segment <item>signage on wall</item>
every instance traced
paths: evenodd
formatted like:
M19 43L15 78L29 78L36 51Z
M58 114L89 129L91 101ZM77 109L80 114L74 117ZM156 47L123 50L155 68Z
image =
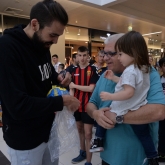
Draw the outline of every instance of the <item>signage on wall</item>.
M92 41L101 41L101 42L107 38L107 37L111 35L116 34L117 33L105 31L93 29L91 29L91 37Z

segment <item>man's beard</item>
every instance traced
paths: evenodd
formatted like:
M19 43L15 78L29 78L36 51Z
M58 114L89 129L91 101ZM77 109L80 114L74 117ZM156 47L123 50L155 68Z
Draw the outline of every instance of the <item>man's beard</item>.
M37 32L35 32L32 38L33 43L39 48L43 50L43 51L47 51L51 48L50 47L46 47L46 45L53 44L53 42L44 42Z

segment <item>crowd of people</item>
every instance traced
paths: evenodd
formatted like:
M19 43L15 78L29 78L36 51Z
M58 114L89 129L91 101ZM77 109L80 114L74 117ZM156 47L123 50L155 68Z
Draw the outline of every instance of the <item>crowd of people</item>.
M8 148L10 157L11 165L31 164L32 165L58 165L59 160L51 161L48 143L51 127L57 111L62 111L64 105L74 114L80 141L80 152L71 160L67 160L75 164L85 160L85 165L92 165L91 161L93 152L100 152L100 156L102 160L102 165L158 165L160 161L165 161L165 74L165 58L160 59L159 64L162 74L161 76L150 63L148 53L147 46L142 36L139 32L133 31L123 34L115 34L106 38L104 50L98 51L96 63L90 63L89 51L87 47L81 46L78 48L77 53L72 55L72 64L65 69L65 65L58 61L58 55L50 55L50 46L57 43L59 36L63 34L64 29L68 22L68 16L65 10L58 2L51 0L43 0L32 7L30 14L30 21L27 26L19 25L4 31L4 35L0 39L0 59L1 63L0 68L0 99L3 112L2 118L3 124L3 136ZM57 96L48 98L47 94L54 84L61 85L69 90L70 95ZM91 144L92 134L92 129L95 122L97 123L96 136Z

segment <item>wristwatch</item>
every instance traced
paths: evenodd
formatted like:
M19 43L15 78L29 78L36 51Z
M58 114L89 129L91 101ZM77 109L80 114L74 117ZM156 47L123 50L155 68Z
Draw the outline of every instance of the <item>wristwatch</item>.
M124 116L122 115L118 116L116 116L116 123L121 124L122 124L124 120Z

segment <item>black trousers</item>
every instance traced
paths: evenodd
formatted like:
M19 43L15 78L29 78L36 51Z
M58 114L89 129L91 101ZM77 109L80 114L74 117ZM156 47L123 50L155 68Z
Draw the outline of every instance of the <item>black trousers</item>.
M102 160L102 165L111 165L109 164Z
M164 154L165 154L165 120L161 120L163 121L159 121L159 139L158 152Z

